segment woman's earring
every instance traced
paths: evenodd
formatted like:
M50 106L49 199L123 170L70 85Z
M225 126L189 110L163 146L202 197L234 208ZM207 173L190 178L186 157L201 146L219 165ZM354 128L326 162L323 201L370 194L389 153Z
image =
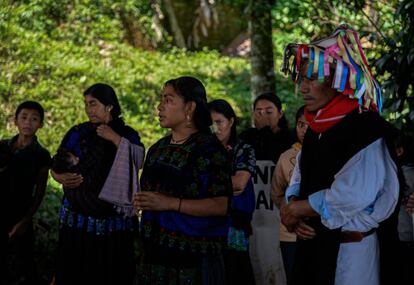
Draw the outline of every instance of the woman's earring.
M192 124L191 119L190 115L186 115L187 122L187 126L191 126L191 122Z

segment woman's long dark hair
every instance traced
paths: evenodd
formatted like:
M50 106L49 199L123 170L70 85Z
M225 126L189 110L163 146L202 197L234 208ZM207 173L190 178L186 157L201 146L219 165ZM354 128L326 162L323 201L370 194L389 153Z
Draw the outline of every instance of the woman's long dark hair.
M228 144L233 146L236 144L237 140L237 117L233 109L229 103L225 100L221 99L216 99L218 100L211 101L208 105L210 112L215 112L221 114L229 120L233 119L233 123Z
M112 105L111 114L113 120L118 119L121 113L121 108L116 94L113 88L109 85L102 83L96 83L85 90L83 94L84 96L89 95L95 98L101 103L106 106Z
M207 104L207 97L205 88L203 84L197 79L193 77L188 76L185 76L169 80L165 82L164 86L168 85L172 87L177 94L183 98L185 102L195 102L196 106L193 119L196 127L199 131L206 132L210 132L210 127L212 124L211 116Z
M263 100L269 101L275 105L279 112L282 112L282 104L280 99L275 93L271 92L267 92L261 94L255 98L253 105L254 110L256 106L258 101ZM284 114L283 114L281 118L279 119L278 126L281 130L285 130L286 132L288 129L288 122Z

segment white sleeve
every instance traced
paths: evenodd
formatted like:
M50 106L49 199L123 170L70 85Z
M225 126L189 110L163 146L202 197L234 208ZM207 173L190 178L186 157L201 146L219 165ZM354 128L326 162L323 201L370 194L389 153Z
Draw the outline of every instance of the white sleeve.
M335 180L332 184L330 189L321 190L309 196L309 202L312 208L320 214L322 223L329 228L333 229L341 227L345 230L367 231L373 228L378 227L378 223L390 216L394 209L397 203L399 191L399 186L396 166L391 158L385 143L383 139L378 139L352 157L335 176Z

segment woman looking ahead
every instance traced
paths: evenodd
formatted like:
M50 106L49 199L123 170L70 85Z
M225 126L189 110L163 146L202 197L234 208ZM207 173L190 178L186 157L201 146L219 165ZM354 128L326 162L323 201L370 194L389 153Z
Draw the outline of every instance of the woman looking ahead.
M80 173L63 172L59 174L52 171L54 179L63 185L64 195L61 206L59 235L56 270L56 284L132 284L135 270L133 241L134 233L138 226L136 217L116 212L114 204L104 201L99 198L104 188L114 194L122 187L120 183L114 183L108 186L105 182L111 174L114 161L119 161L119 153L121 149L136 150L134 159L134 170L139 169L143 156L143 150L138 133L124 123L120 117L121 109L116 95L111 86L99 83L93 85L84 92L85 111L90 121L75 126L66 134L60 146L58 151L65 150L79 158L79 165ZM125 174L132 178L137 176L137 172L126 170Z
M144 257L138 275L138 284L225 284L224 267L222 256L222 250L225 245L229 221L227 215L228 204L231 193L230 167L225 149L209 130L211 123L210 113L207 107L206 92L201 82L193 77L181 77L166 82L162 91L158 110L161 127L170 129L171 133L161 139L149 149L141 178L141 192L135 195L134 204L137 210L143 210L141 224L144 246Z

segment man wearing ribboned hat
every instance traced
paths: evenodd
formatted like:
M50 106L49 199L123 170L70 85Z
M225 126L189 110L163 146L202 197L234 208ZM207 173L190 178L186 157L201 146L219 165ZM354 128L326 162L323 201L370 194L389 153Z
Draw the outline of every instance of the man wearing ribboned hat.
M346 25L340 25L331 36L309 44L290 44L285 48L283 71L292 75L292 79L298 84L305 104L305 116L309 125L292 179L286 193L287 205L281 209L282 222L298 236L297 250L294 269L294 284L377 285L381 282L380 261L381 236L393 240L394 233L389 225L385 235L379 233L388 225L398 201L399 188L396 165L393 160L393 153L389 151L388 144L391 127L380 115L382 102L380 87L374 78L364 53L357 33ZM290 67L290 57L294 58Z

